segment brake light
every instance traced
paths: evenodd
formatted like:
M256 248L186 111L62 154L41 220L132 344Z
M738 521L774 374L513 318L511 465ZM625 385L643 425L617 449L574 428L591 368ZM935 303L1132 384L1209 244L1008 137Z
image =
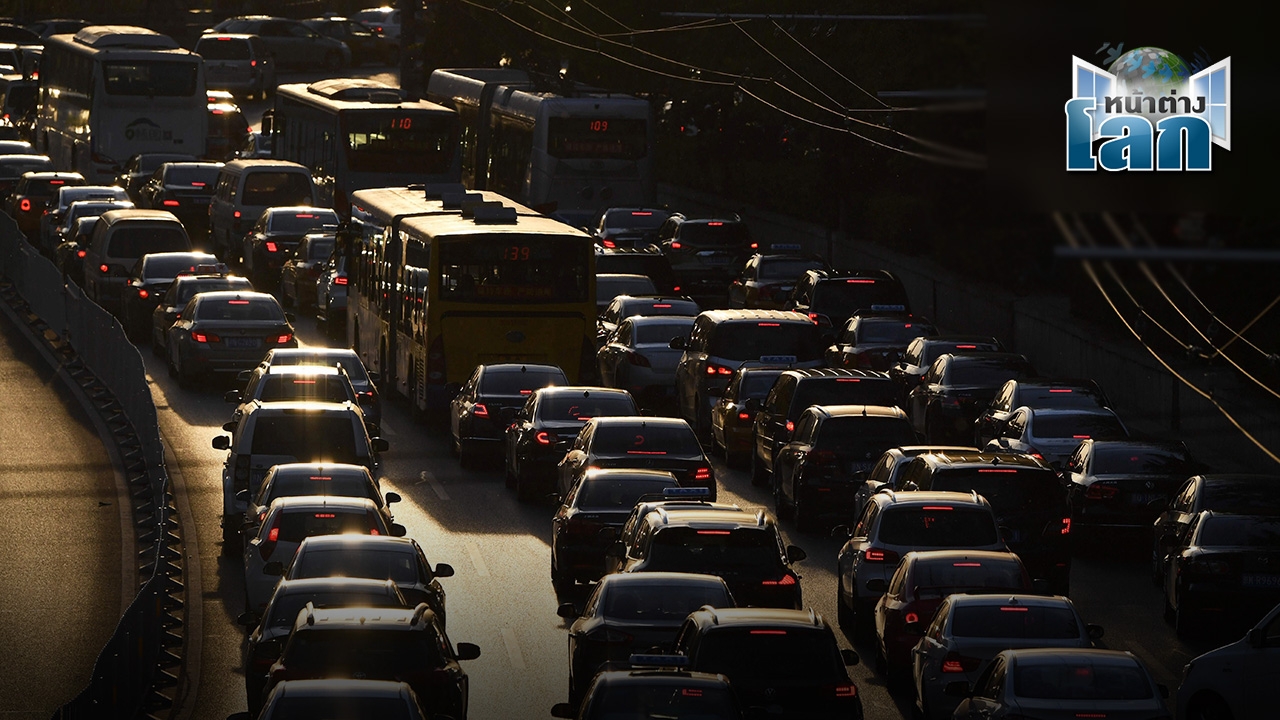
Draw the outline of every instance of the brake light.
M520 392L521 395L531 395L532 391L531 389L521 389Z
M999 609L1003 612L1028 612L1029 608L1022 606L1011 606L1009 607L1002 607Z
M270 529L266 540L260 543L258 548L261 558L265 563L270 558L278 541L280 532L280 518L277 516L272 528Z
M942 672L947 673L954 673L971 672L976 671L981 663L979 658L964 656L954 651L947 654L944 658L942 666Z
M628 450L627 453L629 455L665 455L668 453L665 451L650 451L632 450ZM578 418L581 420L584 418Z
M303 384L312 385L316 384L316 380L310 379L295 379L292 384Z
M23 198L19 205L21 212L29 212L32 206L29 199Z
M659 308L668 309L672 307L672 305L668 303L656 303L651 306L656 309Z
M758 327L780 327L780 323L763 322L758 323Z
M883 562L887 563L891 562L896 563L899 559L897 552L875 548L869 548L863 551L863 560L869 562Z
M858 693L856 684L843 684L834 686L834 693L836 697L856 697Z
M673 286L673 292L679 292L681 289L681 287L677 285L675 286Z
M971 344L963 344L959 345L955 345L956 349L960 349L962 350L967 349L971 350L976 348L978 346Z
M316 217L314 214L306 213L299 214L295 214L295 218L300 219L313 219Z
M328 481L333 478L330 476L309 476L309 480L316 481Z
M785 425L786 430L789 434L794 431L794 421L788 420Z
M481 403L478 403L474 406L473 413L475 417L488 418L489 416L489 411L485 405Z
M847 383L850 382L855 383L860 382L860 378L837 378L837 382Z
M293 337L292 333L285 333L287 334L282 334L275 338L275 344L285 344L291 341Z
M1074 439L1090 439L1091 436L1086 434L1073 434L1072 437Z
M702 535L706 535L727 536L731 534L731 531L727 530L697 530L695 534Z
M238 299L236 300L227 300L228 304L233 305L248 305L250 301L246 300Z
M200 343L213 343L220 342L220 338L216 334L197 332L193 332L191 335L192 341Z
M1018 471L1016 469L994 468L983 468L978 470L979 473L1015 473Z
M750 249L758 249L758 243L754 242L750 244Z
M540 431L535 434L536 442L542 445L550 445L557 442L558 438L555 434L544 431Z
M703 481L711 479L712 476L710 467L700 467L695 470L694 479Z
M1072 521L1069 516L1062 518L1060 532L1061 535L1066 535L1070 534Z
M110 269L108 265L104 264L102 264L99 268L100 272L104 274L108 273Z
M1052 388L1048 390L1051 393L1072 393L1074 389L1064 388Z
M737 417L741 420L749 420L750 418L750 414L746 412L740 412Z
M767 586L793 586L797 584L796 577L788 573L778 580L768 580L762 581L762 585Z
M1085 499L1096 500L1100 500L1111 499L1117 496L1119 492L1118 488L1112 485L1095 482L1086 489L1085 494Z
M233 212L233 217L237 219L241 218L241 211L237 210Z
M278 252L278 247L276 243L272 241L268 241L265 243L265 247L268 252L274 253Z
M257 60L255 59L251 59L250 63L251 67L256 67L257 65Z
M639 216L647 217L652 215L652 212L648 211L632 211L631 214L633 216L641 217Z
M953 563L953 567L982 567L982 564L979 562L956 562L958 563Z
M951 506L924 506L922 509L926 511L952 511L954 508Z
M672 241L671 244L671 248L674 249L681 249L682 245L679 241Z
M715 375L729 376L733 374L733 369L728 367L709 362L706 367L706 374L710 376Z
M138 297L141 299L146 299L151 295L146 289L140 288L138 291Z
M763 629L755 629L749 631L749 634L754 635L787 635L787 630Z
M49 181L49 185L57 186L64 185L66 181L59 179L54 179Z
M602 245L606 248L612 249L616 248L616 243L609 239L602 239Z
M326 519L327 518L335 518L337 514L331 513L315 513L314 516L316 518Z
M340 285L345 286L349 284L348 277L340 275L335 277L333 281L335 285Z
M702 689L694 688L681 688L681 695L687 697L702 697L703 693Z
M856 284L875 284L876 281L872 279L847 279L845 283Z
M176 207L180 205L180 201L173 199L167 199L163 201L163 205L167 207Z
M904 621L907 623L914 623L919 621L919 617L917 613L913 612L909 612L904 615Z
M83 258L87 255L87 251L83 249L81 249L76 252L78 258Z

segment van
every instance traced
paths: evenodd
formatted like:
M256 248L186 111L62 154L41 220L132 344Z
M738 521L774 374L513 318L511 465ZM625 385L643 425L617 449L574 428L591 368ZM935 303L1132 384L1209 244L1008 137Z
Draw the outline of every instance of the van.
M262 39L255 35L224 33L203 35L196 43L195 52L203 57L207 87L228 90L240 97L266 99L276 88L276 61Z
M213 253L224 262L239 261L244 238L263 211L270 207L296 205L315 205L317 201L316 191L309 169L297 163L267 159L243 159L227 163L219 174L210 208L210 243Z
M189 252L192 248L189 238L181 222L170 212L157 210L121 209L104 212L94 226L83 261L84 290L87 297L114 314L118 314L121 308L123 291L129 281L130 272L139 258L146 254L166 252Z

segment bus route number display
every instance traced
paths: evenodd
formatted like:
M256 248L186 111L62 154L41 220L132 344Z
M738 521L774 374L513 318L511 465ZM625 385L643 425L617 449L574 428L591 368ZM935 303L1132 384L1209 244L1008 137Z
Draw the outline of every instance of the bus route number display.
M530 246L523 246L514 245L505 247L502 254L502 259L506 261L528 261L530 258Z

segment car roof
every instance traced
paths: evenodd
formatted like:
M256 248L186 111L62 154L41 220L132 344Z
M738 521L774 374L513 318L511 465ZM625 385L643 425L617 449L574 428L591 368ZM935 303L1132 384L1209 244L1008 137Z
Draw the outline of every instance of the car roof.
M906 457L915 457L924 454L944 454L956 452L965 453L976 453L981 452L979 448L968 446L930 445L915 445L913 446L903 446L891 449L886 452Z
M1018 353L994 351L965 351L953 353L947 353L940 357L950 356L953 362L973 363L1003 361L1007 363L1019 362L1024 363L1029 362L1025 356Z
M275 348L268 353L272 358L308 356L321 355L337 357L352 357L358 359L358 356L353 349L312 346L294 348Z
M645 515L646 520L652 524L667 527L720 529L745 528L765 528L773 525L770 517L762 510L753 511L745 509L714 509L691 506L677 507L658 507Z
M654 572L624 573L610 573L600 579L600 586L609 588L661 584L668 585L680 583L685 583L691 585L713 585L718 587L725 585L724 581L720 576L709 574L660 571Z
M343 473L358 474L364 476L370 476L369 469L362 465L346 463L283 463L272 466L271 473L277 477L284 475L330 476Z
M809 380L824 379L852 378L882 380L890 379L888 374L882 371L836 368L821 368L799 369L786 369L782 374L796 377L801 382Z
M953 609L958 606L1000 606L1014 604L1036 607L1057 607L1068 606L1074 608L1073 604L1069 598L1059 595L1011 594L979 593L957 593L949 596Z
M307 628L366 629L375 627L380 630L395 629L408 631L423 628L430 628L433 624L434 614L424 603L415 608L383 608L364 606L355 606L335 608L314 608L310 613L306 610L300 611L294 632Z
M279 696L292 698L305 697L343 699L367 698L372 699L398 699L411 697L409 684L398 681L338 679L286 680L278 683L272 693Z
M687 321L691 325L696 318L688 315L638 315L628 317L627 320L631 322L633 326L646 326L650 324L673 324L683 320Z
M1135 655L1128 651L1093 648L1076 648L1056 647L1054 648L1025 648L1004 650L1003 653L1021 664L1047 665L1052 664L1065 664L1072 661L1086 660L1095 664L1126 665L1142 665Z
M1116 413L1108 408L1103 407L1089 408L1061 408L1057 407L1039 408L1023 405L1016 409L1020 410L1025 407L1033 417L1067 417L1071 416L1118 417Z
M715 310L705 310L699 315L716 323L733 322L738 321L742 322L758 320L763 321L774 321L798 324L812 325L814 323L805 315L791 311L751 309L719 309Z
M126 221L162 222L181 224L177 217L168 211L136 208L137 207L112 210L102 214L103 222L112 223Z
M265 403L258 401L252 402L246 410L246 414L272 414L279 415L302 414L318 414L322 413L335 414L359 414L358 406L348 401L338 402L290 400L292 401L274 401Z
M330 509L348 511L377 511L377 506L370 498L333 495L303 495L301 496L284 496L273 499L269 511L278 509L282 512L291 511L307 511L321 509Z
M945 503L959 506L990 507L989 502L975 491L968 493L948 491L920 491L898 492L890 490L881 490L871 495L871 500L878 503L898 507L913 507Z
M589 421L599 427L621 426L625 427L642 425L647 426L651 425L657 427L689 427L685 420L678 418L634 415L636 416L619 416L597 417Z
M638 468L590 468L582 475L582 481L627 480L669 480L676 483L675 477L670 471Z
M895 406L859 405L816 405L811 407L820 415L832 418L859 417L894 418L906 419L906 412Z
M338 366L303 364L296 365L272 365L267 368L266 373L270 375L335 375L344 374L345 372L342 368Z
M413 539L406 537L398 537L382 535L378 536L359 534L315 535L304 539L298 552L305 548L311 550L339 549L347 551L375 551L405 553L416 552L417 545Z
M291 594L303 594L321 591L349 591L353 592L364 591L387 590L395 585L395 581L389 578L379 579L335 576L287 579L282 578L279 583L274 595Z
M585 397L589 394L620 395L631 395L626 389L592 386L554 385L534 389L532 393L541 397L547 395L581 395Z
M969 560L974 561L1011 562L1021 563L1020 559L1015 553L986 550L964 549L943 549L941 550L932 550L910 551L903 558L911 556L916 563L948 562Z
M729 679L722 674L663 667L636 667L628 669L607 670L601 671L593 682L599 686L636 685L667 685L685 687L692 685L699 685L729 688Z
M500 363L496 364L481 365L482 373L509 374L514 374L531 371L529 370L563 374L563 370L558 366L550 364L520 363Z
M213 291L199 294L193 298L202 302L225 301L239 299L248 300L265 301L269 300L278 303L274 296L268 293L249 290L225 290L221 291Z
M1021 469L1049 470L1041 462L1030 456L1021 453L1001 452L955 452L953 453L925 453L918 456L918 460L931 465L954 467L970 467L989 468L1010 466Z
M697 624L704 626L729 627L763 627L784 629L825 629L829 627L821 615L811 608L804 610L753 607L747 608L713 608L705 607L693 612L690 617L698 620Z

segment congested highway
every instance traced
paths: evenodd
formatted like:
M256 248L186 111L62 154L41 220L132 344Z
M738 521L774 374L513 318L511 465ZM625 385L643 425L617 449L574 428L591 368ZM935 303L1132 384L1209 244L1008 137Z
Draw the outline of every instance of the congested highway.
M591 589L583 583L559 594L552 582L552 518L560 501L549 498L521 502L508 482L500 445L493 445L465 468L454 455L448 424L426 423L405 398L384 387L380 435L390 446L381 456L380 491L401 496L390 508L396 522L422 546L431 565L448 563L457 573L439 580L449 598L448 635L453 644L476 643L482 654L463 663L469 680L469 719L480 720L548 717L554 705L569 700L567 632L573 621L556 613L563 602L581 607ZM184 530L188 598L183 686L177 718L220 720L253 707L246 695L246 641L258 618L244 618L248 594L241 545L225 541L223 467L228 452L216 446L235 407L223 394L244 386L233 374L191 382L176 376L167 359L152 353L144 333L138 339L168 455L167 464ZM1151 530L1134 528L1073 540L1069 595L1085 621L1106 630L1096 646L1132 652L1146 666L1155 681L1175 694L1185 665L1197 655L1238 637L1239 627L1211 630L1191 639L1180 638L1162 615L1165 592L1151 583ZM861 661L848 669L867 719L913 718L917 713L912 692L890 687L876 661L874 639L855 637L837 624L837 558L848 535L829 532L829 525L801 533L794 518L779 520L785 545L799 546L806 556L792 565L800 580L802 604L828 620L842 649L855 649ZM718 502L774 514L775 492L752 481L752 470L727 465L723 456L704 446L713 467ZM291 327L300 348L334 346L329 329L316 320L313 309L298 309ZM272 102L260 96L241 104L246 119L256 126ZM398 74L381 67L349 71L350 75L397 85ZM314 82L328 75L281 72L279 83ZM1213 466L1218 471L1249 470L1226 461ZM966 327L938 327L942 334L971 332ZM69 532L75 530L75 516L63 516ZM692 216L704 208L679 207ZM192 233L195 246L207 239Z

